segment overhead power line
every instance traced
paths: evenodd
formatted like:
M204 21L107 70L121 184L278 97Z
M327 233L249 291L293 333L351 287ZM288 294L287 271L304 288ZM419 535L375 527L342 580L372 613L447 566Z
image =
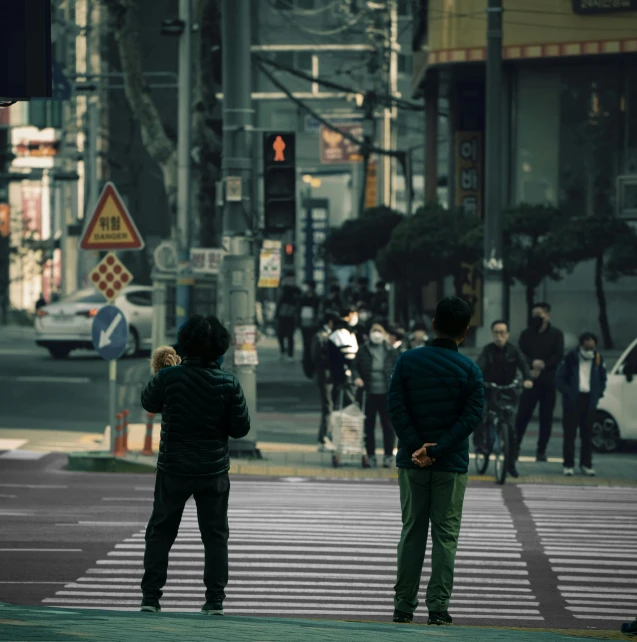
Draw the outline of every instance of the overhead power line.
M255 54L254 58L260 62L271 66L313 83L319 84L337 91L354 94L365 94L366 90L355 89L330 81L324 79L281 64L269 59ZM386 105L393 106L403 109L420 112L425 110L423 106L386 94L382 94L376 93L375 95L379 102Z
M401 157L401 152L393 150L387 150L371 144L367 141L359 139L348 132L340 129L319 114L301 100L295 97L291 91L282 83L263 65L261 61L257 60L256 64L259 70L281 91L293 102L300 108L329 129L338 133L348 140L352 142L368 152L397 157Z

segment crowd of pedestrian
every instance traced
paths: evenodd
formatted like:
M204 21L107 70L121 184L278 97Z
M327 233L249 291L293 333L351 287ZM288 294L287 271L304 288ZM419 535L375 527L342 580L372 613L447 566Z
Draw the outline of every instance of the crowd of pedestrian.
M360 403L365 415L365 444L367 456L364 465L373 467L377 466L375 429L376 419L380 419L383 436L383 467L392 466L395 443L395 435L387 409L388 382L398 357L408 349L424 346L429 338L426 323L414 321L408 329L388 323L389 303L386 283L378 281L373 292L369 290L368 279L351 277L345 289L334 283L323 298L318 296L315 282L307 281L301 289L290 282L283 282L275 310L276 331L282 360L294 360L294 335L299 329L303 339L302 365L305 375L316 382L321 402L321 416L318 435L318 447L320 451L331 451L335 448L329 436L329 418L334 409L342 409L353 403Z

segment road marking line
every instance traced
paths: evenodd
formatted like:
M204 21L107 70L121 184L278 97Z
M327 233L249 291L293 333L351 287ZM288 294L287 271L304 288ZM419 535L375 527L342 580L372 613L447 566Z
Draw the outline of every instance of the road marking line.
M57 581L0 581L0 584L53 584L51 585L67 584L67 582Z
M0 498L16 498L16 495L14 495L0 494Z
M86 384L91 382L91 379L87 377L72 377L38 376L17 376L19 377L9 378L13 381L24 383L58 383L63 384L67 383L76 384ZM3 379L9 379L8 377Z
M96 521L78 521L80 522L62 523L56 523L55 526L143 526L147 525L147 522L118 522Z
M0 548L0 552L82 552L82 549L56 549L20 548Z
M4 487L27 488L36 488L59 489L66 489L69 487L66 485L49 485L27 484L20 484L4 483L0 483L0 487Z
M40 452L28 450L10 450L0 455L0 459L13 460L35 461L45 457L48 453L44 452Z

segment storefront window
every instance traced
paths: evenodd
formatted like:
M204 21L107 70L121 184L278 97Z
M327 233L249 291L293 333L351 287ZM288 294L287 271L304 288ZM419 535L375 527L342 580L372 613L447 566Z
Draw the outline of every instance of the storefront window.
M516 201L534 204L556 204L558 191L558 162L560 73L546 70L521 69L519 73L516 103L517 107L515 126L516 143L517 151L515 165Z
M623 138L624 128L622 68L618 65L590 66L571 66L562 70L560 92L559 177L560 193L559 206L566 212L574 216L613 215L614 209L617 176L622 172L624 149Z

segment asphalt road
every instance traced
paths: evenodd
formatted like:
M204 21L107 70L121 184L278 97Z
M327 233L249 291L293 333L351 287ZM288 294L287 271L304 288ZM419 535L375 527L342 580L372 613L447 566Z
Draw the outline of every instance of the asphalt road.
M450 612L457 623L522 627L615 630L620 622L633 619L637 597L633 563L637 549L637 499L633 489L526 485L498 488L492 484L470 483L467 493ZM230 507L230 579L225 606L228 614L366 620L387 620L391 618L396 546L400 530L398 491L395 481L325 481L289 479L233 478ZM62 470L66 458L52 453L34 461L5 461L0 468L0 601L17 604L127 610L139 609L144 532L152 507L153 476L73 473ZM203 602L203 548L198 537L195 506L188 502L171 558L162 604L163 611L197 612ZM416 620L427 616L423 599ZM422 591L430 568L426 560Z

